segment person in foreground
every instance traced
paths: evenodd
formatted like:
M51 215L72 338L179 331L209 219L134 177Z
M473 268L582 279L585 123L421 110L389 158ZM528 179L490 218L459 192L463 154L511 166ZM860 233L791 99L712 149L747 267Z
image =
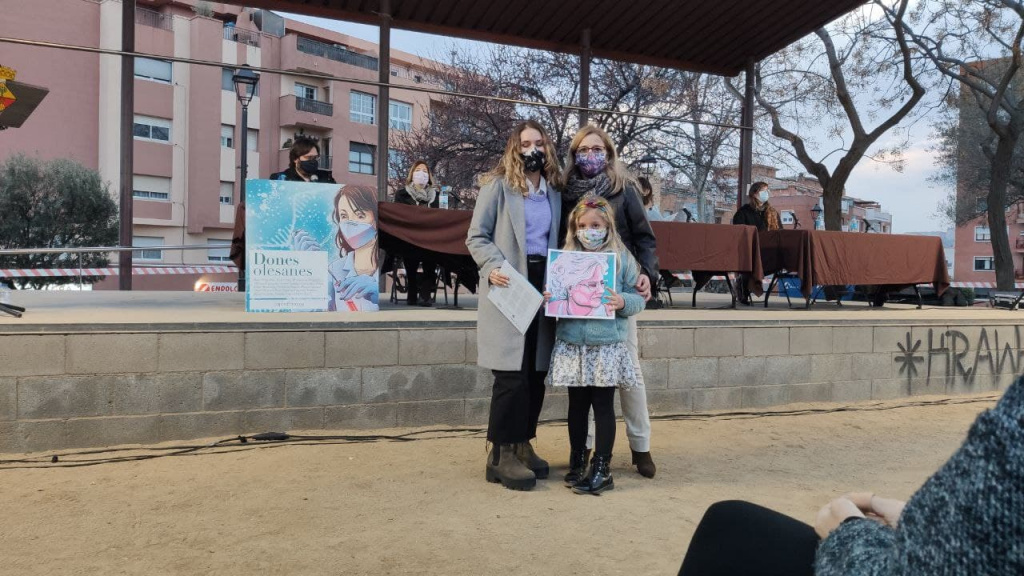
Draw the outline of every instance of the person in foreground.
M614 481L609 469L615 437L614 393L616 388L629 389L644 386L642 375L633 362L626 342L629 330L628 318L644 310L644 299L636 293L635 285L640 272L639 265L623 245L616 232L614 215L608 201L596 196L585 196L570 214L564 249L568 251L608 252L615 253L618 291L614 287L607 289L606 316L615 316L613 321L577 318L558 318L556 328L556 339L552 355L549 379L553 387L567 387L569 399L568 423L571 449L569 471L563 480L575 493L596 495L614 488ZM596 432L594 454L589 471L585 471L586 461L588 420L593 407ZM551 299L551 292L544 291L545 302Z
M509 286L509 277L501 272L502 263L507 262L540 292L543 288L548 249L556 248L561 207L560 176L552 142L540 124L531 120L518 125L512 132L499 165L484 176L465 243L486 282L481 282L477 323L478 365L492 370L494 375L487 436L493 447L486 464L485 477L510 489L529 490L549 474L549 464L536 454L529 440L534 439L545 393L545 382L554 338L554 320L537 313L525 334L521 334L488 298L489 290L502 290Z
M830 502L820 510L814 528L772 511L746 502L721 502L710 507L698 527L679 572L681 576L740 574L755 575L784 574L826 576L867 576L1024 575L1024 379L1018 377L995 406L977 417L960 449L905 503L864 493L851 493Z
M563 216L573 209L584 195L593 194L606 199L614 212L617 233L622 244L636 259L641 267L635 289L654 308L658 301L651 296L657 283L659 267L656 251L656 240L641 199L637 182L618 158L616 149L608 134L597 126L587 125L580 129L570 143L568 162L563 175L567 186L562 198ZM656 475L656 467L650 452L651 428L645 388L638 387L630 389L621 388L619 398L626 427L626 433L632 454L632 462L643 477L652 478ZM639 369L638 334L635 316L629 319L629 336L627 343L635 366Z

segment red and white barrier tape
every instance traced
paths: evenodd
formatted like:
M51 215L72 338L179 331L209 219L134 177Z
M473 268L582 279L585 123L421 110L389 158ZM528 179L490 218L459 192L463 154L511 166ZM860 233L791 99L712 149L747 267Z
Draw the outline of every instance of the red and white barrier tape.
M66 277L89 276L119 276L119 269L114 267L106 268L88 268L34 269L0 269L0 278ZM195 274L237 274L238 270L235 266L211 265L207 266L157 267L132 267L132 275L172 275Z

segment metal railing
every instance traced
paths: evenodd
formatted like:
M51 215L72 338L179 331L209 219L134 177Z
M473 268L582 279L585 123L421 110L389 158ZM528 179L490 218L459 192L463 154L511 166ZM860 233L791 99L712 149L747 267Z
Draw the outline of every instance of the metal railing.
M223 29L223 35L224 39L244 44L255 47L260 47L260 36L257 32L249 30L239 29L233 26L228 26Z
M148 26L171 31L173 28L172 16L161 13L157 11L140 7L136 7L136 11L135 22L140 25Z
M379 66L379 62L378 58L358 53L338 46L334 46L304 37L297 37L297 50L301 52L334 60L370 70L377 71Z
M148 250L183 250L219 250L230 249L230 245L217 244L213 245L165 245L134 247L111 246L103 247L59 248L13 249L0 249L0 257L7 256L42 254L71 254L76 255L78 260L77 273L79 288L83 287L83 277L90 274L86 274L92 267L86 268L82 261L81 255L87 253L103 253L142 252ZM144 261L137 263L133 263L133 268L179 268L205 266L203 264L168 264ZM234 263L221 261L214 265L234 267ZM103 267L115 269L119 267L110 265Z
M323 102L312 99L296 96L295 99L295 106L296 110L328 116L333 116L333 103Z

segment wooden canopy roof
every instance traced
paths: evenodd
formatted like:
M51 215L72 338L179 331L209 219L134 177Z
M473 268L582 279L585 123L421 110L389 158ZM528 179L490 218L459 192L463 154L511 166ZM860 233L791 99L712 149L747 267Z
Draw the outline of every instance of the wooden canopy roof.
M866 0L390 0L393 28L555 51L578 53L584 29L591 29L591 52L595 57L732 76L742 71L748 59L759 60L863 4ZM381 0L227 0L226 3L376 25L380 22Z

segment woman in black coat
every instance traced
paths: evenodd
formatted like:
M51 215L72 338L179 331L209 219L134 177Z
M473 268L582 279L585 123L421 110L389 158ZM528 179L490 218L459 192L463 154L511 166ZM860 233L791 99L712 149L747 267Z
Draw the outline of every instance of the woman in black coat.
M437 284L436 262L423 256L408 255L403 258L407 277L407 305L433 306ZM394 201L397 203L435 208L439 208L439 188L434 181L426 162L418 161L413 164L408 174L404 187L396 192ZM421 275L418 270L421 264L423 271Z
M641 265L642 272L636 286L637 292L647 300L651 298L652 288L657 282L659 269L655 246L655 238L639 193L637 182L617 158L615 147L607 133L595 126L589 125L580 129L570 144L569 162L565 171L566 188L562 195L562 232L566 230L566 217L585 194L592 193L606 198L614 211L616 227L622 242ZM632 453L632 462L643 476L652 478L657 470L650 453L650 424L645 389L640 386L628 390L622 389L619 394L628 438ZM627 344L639 368L635 316L630 318Z

